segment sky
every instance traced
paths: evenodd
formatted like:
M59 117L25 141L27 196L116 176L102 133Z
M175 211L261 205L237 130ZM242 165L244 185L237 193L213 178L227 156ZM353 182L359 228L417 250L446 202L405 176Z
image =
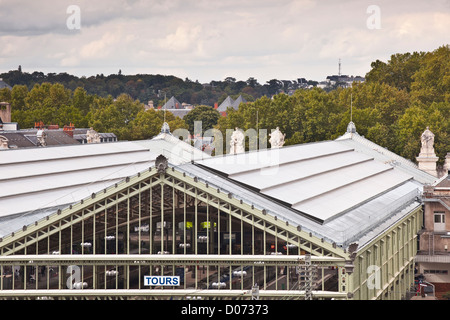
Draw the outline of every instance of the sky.
M0 0L0 73L15 70L20 66L24 72L66 72L80 77L84 76L117 74L121 70L122 74L164 74L206 83L232 77L244 81L253 76L262 84L272 79L293 80L300 78L322 81L329 75L338 74L340 60L342 74L366 76L372 62L379 60L387 62L392 54L419 51L432 51L443 45L450 44L450 0L390 0L207 0L153 0L149 1L131 0L38 0Z

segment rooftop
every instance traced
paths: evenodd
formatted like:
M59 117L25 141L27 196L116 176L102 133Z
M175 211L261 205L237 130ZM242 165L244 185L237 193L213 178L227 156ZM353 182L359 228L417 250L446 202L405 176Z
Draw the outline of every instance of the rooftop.
M359 137L289 146L276 149L264 149L239 154L212 157L173 136L167 126L163 126L160 134L149 140L90 145L68 146L21 150L8 150L1 152L0 177L0 237L52 212L57 208L76 202L121 180L144 170L153 165L157 156L163 153L175 169L228 193L235 197L266 211L270 214L308 231L317 236L345 247L356 241L361 247L391 225L421 205L418 197L422 190L426 176L417 173L418 169L406 165L405 158L398 159L382 150L376 151L374 146ZM392 165L393 158L402 165Z
M221 103L217 109L220 112L226 112L228 107L230 107L236 110L239 108L240 103L246 103L246 101L241 95L235 100L234 100L229 96Z
M234 155L211 158L195 162L203 167L211 170L230 180L245 186L295 210L299 213L321 223L327 222L391 190L410 182L413 177L378 161L367 155L356 152L351 148L335 141L322 142L285 147L278 149L268 149Z
M347 128L347 132L335 140L341 144L349 147L355 150L356 152L368 155L381 162L389 165L405 173L413 176L415 180L416 180L423 184L433 184L437 179L436 177L424 171L420 170L416 164L373 142L358 134L354 123L350 122Z
M77 145L51 146L44 148L33 148L2 150L0 154L0 217L19 215L29 215L37 212L42 214L48 209L66 205L80 200L111 185L148 168L153 165L156 158L160 153L164 155L175 165L210 156L173 136L170 132L162 133L157 136L148 140ZM0 237L2 233L0 225Z

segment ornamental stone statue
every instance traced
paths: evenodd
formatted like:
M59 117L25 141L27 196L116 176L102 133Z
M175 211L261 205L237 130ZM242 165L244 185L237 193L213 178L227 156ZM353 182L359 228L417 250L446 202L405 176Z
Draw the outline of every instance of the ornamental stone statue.
M244 153L245 151L244 143L245 137L243 133L240 129L236 127L235 130L231 136L230 143L230 154L233 154Z
M87 129L86 137L87 143L100 143L100 135L91 127L88 131Z
M434 145L434 134L429 130L428 126L421 136L421 149L418 157L416 157L418 164L419 169L424 171L436 177L437 177L436 161L437 163L438 159L435 153L433 145Z
M47 146L47 140L46 142L47 137L47 133L42 129L41 129L36 132L37 141L37 146L43 146L43 147Z
M159 174L163 174L165 173L167 168L168 168L168 159L164 156L161 154L156 158L155 162L155 166Z
M419 156L424 155L424 156L428 155L432 155L435 156L434 147L433 148L434 143L434 139L435 135L429 130L428 126L425 131L422 133L421 138L421 145L422 143L420 154Z
M283 146L285 142L285 134L282 133L279 129L279 127L277 127L273 132L269 134L270 138L269 141L271 145L271 148L279 148Z
M2 149L6 149L10 148L8 146L8 141L9 141L5 136L1 136L0 134L0 150Z

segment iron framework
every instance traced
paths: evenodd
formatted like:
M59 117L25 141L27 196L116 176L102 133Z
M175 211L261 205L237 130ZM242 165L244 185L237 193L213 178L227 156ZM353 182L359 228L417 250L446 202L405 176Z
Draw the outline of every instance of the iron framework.
M224 190L213 188L206 183L177 170L157 163L157 170L151 168L73 204L0 239L0 297L32 299L39 297L65 298L74 297L123 298L144 297L153 299L184 298L194 293L208 299L237 297L250 299L252 286L259 283L261 298L304 298L306 293L297 286L303 276L297 267L304 263L305 254L310 254L313 262L322 272L320 288L310 288L313 298L346 298L348 294L337 286L332 290L326 290L327 280L344 277L348 254L334 244L326 242L295 226L236 198ZM182 286L168 288L144 287L141 280L144 275L180 275ZM80 290L74 289L74 283L81 283ZM77 267L77 273L73 273L73 266Z

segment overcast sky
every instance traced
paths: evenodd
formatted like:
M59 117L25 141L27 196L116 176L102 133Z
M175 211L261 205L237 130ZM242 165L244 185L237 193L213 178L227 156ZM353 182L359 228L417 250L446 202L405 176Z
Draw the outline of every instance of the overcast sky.
M228 75L242 81L254 76L262 85L270 79L291 80L301 77L321 81L329 75L338 73L338 62L341 58L341 74L364 76L370 69L370 64L377 59L387 61L392 54L419 51L431 51L450 42L450 0L404 1L364 0L168 0L141 1L137 0L38 0L0 0L0 73L15 69L20 65L25 72L66 72L80 76L117 73L120 69L124 75L141 73L172 75L202 82L225 79ZM71 10L71 5L77 5L79 12Z

